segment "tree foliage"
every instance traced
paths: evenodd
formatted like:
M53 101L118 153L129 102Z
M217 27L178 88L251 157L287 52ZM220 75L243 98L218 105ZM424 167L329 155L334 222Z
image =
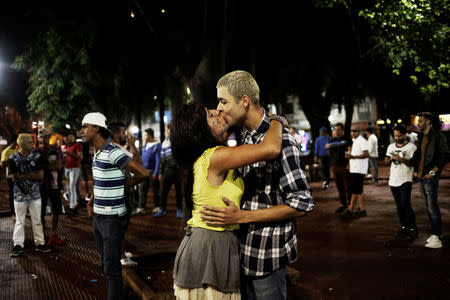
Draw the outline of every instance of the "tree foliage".
M392 72L396 75L405 74L416 85L424 95L429 96L449 87L450 63L450 57L447 52L450 44L450 27L448 22L449 18L450 2L439 0L382 0L373 2L359 9L358 15L369 25L369 34L370 48L363 56L373 53L377 54L376 59L383 61L392 68ZM320 7L333 7L341 5L348 9L352 4L352 0L315 0Z

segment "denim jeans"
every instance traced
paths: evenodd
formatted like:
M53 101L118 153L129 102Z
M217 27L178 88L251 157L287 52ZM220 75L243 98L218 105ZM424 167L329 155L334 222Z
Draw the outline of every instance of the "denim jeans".
M426 206L428 215L432 228L432 233L438 236L442 235L442 226L440 209L438 205L438 192L439 182L437 178L433 177L427 179L423 178L418 180L419 184L419 189L422 196L425 201Z
M70 169L65 169L65 175L67 183L67 191L69 200L70 208L72 209L76 208L78 200L79 200L79 195L78 186L81 173L81 172L80 168L68 168Z
M404 182L401 186L397 187L390 186L391 191L393 195L397 209L397 213L399 217L400 225L409 229L413 229L417 230L416 222L416 218L413 210L411 204L411 200L412 182Z
M108 216L96 215L93 222L94 228L94 235L96 244L100 257L101 263L107 282L108 296L108 300L118 299L122 299L122 266L120 261L121 257L121 249L124 236L128 221L127 216L118 217L117 215L113 216Z
M243 282L244 286L241 288L241 292L245 293L241 299L256 300L277 300L286 299L287 292L286 283L286 271L284 267L273 272L267 276L263 276L262 278L254 277L248 277L244 276Z
M325 156L321 157L318 157L319 166L319 170L320 176L322 181L329 183L330 179L330 160L329 156Z
M161 205L161 210L166 211L167 207L167 200L168 194L172 186L175 185L176 197L176 205L177 209L182 209L182 203L181 180L181 173L180 169L176 168L164 168L162 172L161 189L161 197L160 201Z
M378 175L377 158L375 157L369 157L369 162L370 168L372 168L374 176L375 181L376 180L378 180Z
M154 203L155 207L160 207L160 184L158 179L153 179L152 174L153 174L153 170L148 170L150 175L147 179L144 179L140 185L140 196L139 201L138 208L142 208L145 209L147 200L147 195L149 188L151 188L153 193L154 199Z

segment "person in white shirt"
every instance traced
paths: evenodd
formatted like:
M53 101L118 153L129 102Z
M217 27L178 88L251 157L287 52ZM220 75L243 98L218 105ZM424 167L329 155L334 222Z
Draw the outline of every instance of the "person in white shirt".
M368 148L368 141L361 136L361 128L357 125L353 125L351 129L351 134L353 141L351 152L346 154L346 158L349 159L350 171L350 184L349 188L351 195L351 202L349 208L343 213L342 217L346 219L356 216L363 217L367 215L363 202L364 197L363 190L363 182L368 169L368 159L369 155ZM360 210L354 213L353 212L356 202L358 203Z
M378 139L375 133L375 131L373 127L371 127L367 129L368 140L368 144L369 158L368 157L370 167L372 170L373 175L372 179L372 182L378 182L378 168L377 164L378 154Z
M413 129L413 127L412 125L408 125L407 128L407 132L406 137L409 142L413 144L417 147L418 135Z
M390 144L387 149L385 161L391 163L390 170L389 185L394 198L401 227L397 235L401 236L402 235L407 236L409 241L417 240L418 232L415 215L411 205L411 196L413 177L414 168L411 164L411 160L417 148L413 143L407 141L406 136L406 126L399 124L394 127L394 135L395 143Z

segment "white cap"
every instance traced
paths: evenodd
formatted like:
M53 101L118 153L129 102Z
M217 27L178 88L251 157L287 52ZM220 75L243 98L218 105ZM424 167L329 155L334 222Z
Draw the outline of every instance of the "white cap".
M89 113L85 115L82 121L82 124L87 124L96 125L104 128L107 129L106 121L106 117L102 114L98 112L92 112L94 113Z

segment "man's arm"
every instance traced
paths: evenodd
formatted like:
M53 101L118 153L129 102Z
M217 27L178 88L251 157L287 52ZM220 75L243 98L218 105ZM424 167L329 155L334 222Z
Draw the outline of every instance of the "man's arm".
M314 208L313 200L309 186L306 180L306 175L304 171L301 167L300 157L300 153L298 149L289 138L289 142L283 141L283 146L280 159L282 170L282 175L280 179L280 187L285 196L284 203L268 208L256 210L239 210L234 204L223 196L223 201L227 206L222 208L209 206L204 206L204 209L200 211L203 215L201 216L207 224L214 225L225 225L255 222L274 222L293 218L306 216L308 212Z
M130 172L134 173L133 177L128 178L125 184L125 188L127 188L136 185L141 182L145 179L149 177L149 173L147 169L146 169L140 164L133 160L130 160L128 164L126 165L125 169Z
M31 173L19 174L20 173L11 174L12 178L14 182L19 182L27 180L42 180L43 178L43 170L37 170L39 171L29 172Z
M363 154L355 156L351 155L352 154L348 154L345 156L349 159L363 159L369 157L369 153L368 150L364 150L363 153Z

